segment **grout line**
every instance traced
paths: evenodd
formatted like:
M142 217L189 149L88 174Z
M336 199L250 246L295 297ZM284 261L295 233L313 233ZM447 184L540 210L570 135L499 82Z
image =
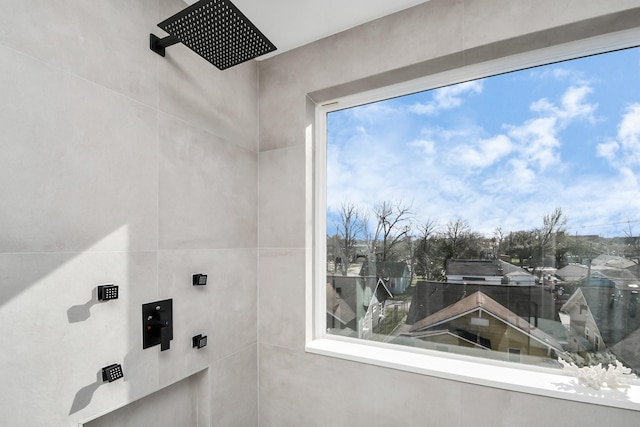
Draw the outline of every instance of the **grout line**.
M261 155L260 148L260 90L260 68L259 63L256 63L257 72L256 73L256 110L257 118L256 141L257 168L256 179L256 214L255 218L256 222L256 245L257 243L256 252L256 387L257 423L258 427L260 427L261 414L260 395L260 252L261 248L260 241L260 183L261 185L260 176L260 159Z
M160 223L160 215L161 211L160 202L160 170L161 154L160 131L160 122L161 118L160 105L160 57L156 56L155 60L156 64L156 148L156 240L156 297L160 297L160 247L161 238L160 234L161 230ZM160 17L160 0L156 1L157 14L156 18ZM158 374L158 381L160 377Z
M155 289L156 294L155 298L158 298L160 294L160 255L159 251L160 245L160 157L160 107L160 62L157 55L155 59L156 69L155 105L156 113L156 251L156 266ZM161 361L159 352L158 351L156 360L157 364L156 387L156 392L161 390ZM156 21L160 14L160 0L156 0Z

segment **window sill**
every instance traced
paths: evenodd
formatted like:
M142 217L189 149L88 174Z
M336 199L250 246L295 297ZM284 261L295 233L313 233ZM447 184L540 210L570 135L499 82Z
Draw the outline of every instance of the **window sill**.
M394 349L390 346L373 345L369 343L364 344L355 340L345 340L338 338L325 338L311 341L306 345L306 352L332 357L451 380L513 391L612 407L640 411L640 385L636 383L625 390L596 390L579 383L577 379L570 376L554 373L550 370L533 370L512 368L507 366L476 362L470 358L441 357L425 353Z

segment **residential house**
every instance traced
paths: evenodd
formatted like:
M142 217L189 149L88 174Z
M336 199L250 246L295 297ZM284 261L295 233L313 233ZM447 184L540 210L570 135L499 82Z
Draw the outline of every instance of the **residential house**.
M504 284L503 279L504 273L502 267L497 260L478 260L448 259L446 265L446 278L448 283L488 284L493 284L497 285Z
M586 362L591 364L596 358L598 353L604 353L607 348L600 331L597 322L590 309L582 289L579 288L573 293L562 307L560 313L560 317L563 324L567 330L569 337L567 349L569 352L577 354L580 357L573 361L581 365Z
M600 280L605 283L609 282L618 289L625 289L638 290L640 287L640 282L636 276L630 271L624 268L620 268L605 266L595 266L597 267L592 267L591 272L590 282ZM581 279L584 281L587 279Z
M476 292L480 291L512 311L536 324L537 319L547 319L551 321L557 321L557 310L553 294L541 286L519 286L488 284L466 284L443 282L417 281L407 317L406 324L412 324L443 309Z
M562 280L566 282L576 282L587 276L589 272L589 267L581 264L570 264L556 271L556 276Z
M446 272L447 282L452 283L482 284L493 285L534 286L536 283L535 277L525 270L507 262L498 259L484 260L449 259L446 265Z
M601 338L601 342L594 348L598 348L603 344L611 348L637 330L640 326L640 315L638 315L638 290L629 284L617 285L614 281L607 278L601 280L597 278L589 282L589 286L581 286L571 295L561 309L561 313L568 313L569 301L579 301L583 311L588 307L589 313L598 329L598 334ZM594 345L593 327L589 329L592 345ZM584 320L577 316L579 322Z
M596 363L611 360L610 350L620 361L637 370L640 364L631 354L638 344L634 341L638 336L636 332L640 325L637 303L640 284L637 278L627 267L636 265L631 261L619 256L601 255L593 259L590 266L570 265L558 271L558 275L565 279L577 282L579 286L560 308L559 316L569 333L569 350L578 354L579 363Z
M408 265L404 262L375 262L375 275L383 280L387 288L395 295L404 293L411 284L411 274ZM371 269L372 265L365 261L362 266L360 273L361 276L366 276L371 275Z
M384 302L393 296L382 279L357 276L328 275L326 288L327 302L327 327L334 329L345 329L353 332L347 334L360 338L370 339L384 316Z
M337 287L331 283L327 283L326 287L327 315L327 328L334 329L347 329L356 330L356 314L351 305L349 305L348 299L343 298L343 293L345 288L341 286ZM346 287L347 292L355 290L355 285Z
M601 254L591 260L592 267L601 266L601 267L616 268L624 269L638 265L633 261L624 257L613 255L609 255Z
M556 355L563 352L562 345L552 336L544 332L482 292L478 291L441 310L415 323L411 329L409 336L419 339L438 343L443 346L449 346L453 345L502 352L508 355L509 360L519 360L523 356L545 359L555 359Z

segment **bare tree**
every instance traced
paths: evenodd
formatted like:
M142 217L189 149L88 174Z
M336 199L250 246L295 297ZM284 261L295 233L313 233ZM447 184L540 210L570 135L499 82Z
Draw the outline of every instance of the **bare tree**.
M379 257L381 261L386 261L391 259L393 254L393 249L400 243L410 230L405 226L409 225L412 215L411 206L401 201L392 204L391 202L385 201L373 207L373 213L377 220L377 224L375 233L373 237L373 241L376 246L376 253Z
M505 238L504 233L501 227L497 227L494 231L493 242L494 242L493 255L494 258L499 259L501 254L502 248L503 243Z
M359 211L358 206L351 202L344 202L341 206L339 211L340 217L340 223L336 224L336 228L339 241L338 253L341 255L336 259L336 264L340 265L342 275L346 276L348 271L349 265L355 254L357 239L359 235L363 232L364 225L362 216Z
M434 240L437 223L435 220L429 219L418 227L420 232L415 251L415 258L414 267L416 276L421 276L429 280L433 280L438 277L435 273L439 270L439 266L436 261L437 257L437 248Z
M624 231L625 237L625 243L627 244L626 251L625 255L632 261L636 264L636 278L640 278L640 236L634 236L633 230L631 225L631 221L628 221L628 231Z
M467 222L458 217L457 219L449 221L443 234L443 245L445 260L458 258L462 250L465 236L470 233L470 228Z
M543 227L534 231L538 244L538 249L540 257L540 266L544 268L545 264L546 256L552 255L555 262L556 242L557 234L563 231L563 227L567 221L562 212L562 208L556 208L552 213L543 217Z
M405 256L404 257L409 263L410 277L409 284L411 285L415 276L416 252L415 237L413 234L413 230L411 225L406 225L405 227L406 231L404 241L405 250L404 251Z

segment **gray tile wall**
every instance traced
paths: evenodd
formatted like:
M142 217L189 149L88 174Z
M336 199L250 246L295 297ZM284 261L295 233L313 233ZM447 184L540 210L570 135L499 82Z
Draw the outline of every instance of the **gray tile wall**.
M420 5L269 59L259 63L260 87L260 138L259 255L258 290L260 426L264 427L297 426L386 426L390 425L477 426L601 425L608 421L630 426L638 416L636 412L564 401L449 381L305 353L305 262L311 242L304 239L311 212L305 210L311 194L304 181L309 175L309 152L304 132L314 121L305 104L308 95L320 101L494 58L638 25L640 0L589 1L431 0Z
M171 388L159 395L114 414L106 423L155 418L158 426L190 425L257 426L257 208L258 204L257 129L257 63L246 63L223 73L179 44L168 49L164 59L149 50L149 33L164 34L155 24L187 6L180 0L39 1L23 0L0 2L0 128L0 321L3 325L0 359L0 424L10 426L69 426L97 417L200 372L198 383L187 389L205 399L198 405L185 401L184 387ZM175 329L170 351L160 352L158 347L142 350L140 304L173 297ZM101 366L122 363L126 379L105 385L98 376ZM120 285L120 299L104 303L96 302L95 288L104 282ZM209 286L197 289L190 284L192 273L209 273ZM200 351L191 348L191 337L199 333L209 336L209 345ZM168 416L164 396L173 393L179 408Z

